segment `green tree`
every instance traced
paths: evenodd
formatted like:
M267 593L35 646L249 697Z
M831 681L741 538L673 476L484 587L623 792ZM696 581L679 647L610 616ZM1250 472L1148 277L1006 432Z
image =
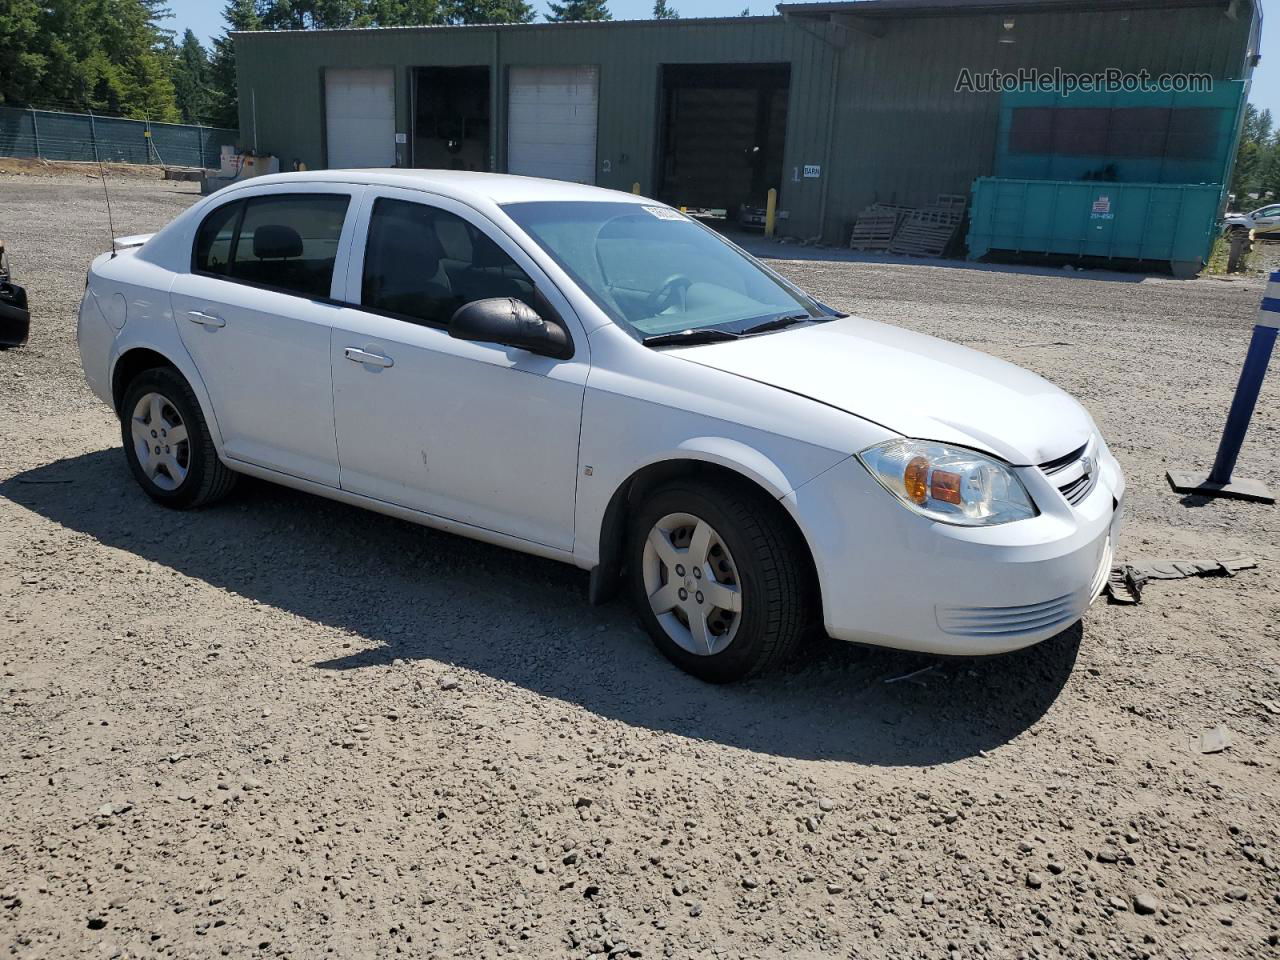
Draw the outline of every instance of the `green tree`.
M0 0L0 103L12 102L20 104L30 102L41 88L48 61L42 47L42 7L34 0Z
M1244 137L1253 142L1264 144L1272 141L1274 130L1274 122L1269 109L1259 110L1251 104L1247 104L1244 126Z
M171 78L171 35L157 25L164 8L147 0L46 0L41 9L40 31L33 51L45 59L45 67L38 90L30 99L67 108L90 109L138 118L177 120L178 115Z
M237 86L235 51L233 32L258 30L263 28L263 23L256 0L229 0L224 10L224 18L228 26L223 35L214 40L209 72L211 89L209 119L212 124L233 129L239 128L239 104Z
M530 23L535 18L536 12L532 5L522 0L452 0L448 17L449 22L460 24L513 23Z
M440 0L368 0L363 17L373 26L406 26L431 25L443 23L446 17Z
M1274 141L1262 149L1256 168L1256 188L1260 196L1273 200L1280 196L1280 145Z
M558 22L611 20L612 16L608 9L606 0L566 0L562 3L550 2L550 11L545 18L549 21Z
M208 115L212 101L209 55L192 30L187 29L176 52L172 70L172 77L178 109L184 123L203 122Z
M661 20L679 19L679 13L665 0L655 0L653 8L653 18Z
M1252 104L1247 104L1240 142L1232 175L1229 190L1236 195L1238 206L1248 210L1250 204L1249 195L1263 191L1261 179L1268 164L1268 155L1276 151L1273 119L1269 110L1260 111Z
M367 0L267 0L262 4L261 17L263 28L273 30L327 29L369 25Z

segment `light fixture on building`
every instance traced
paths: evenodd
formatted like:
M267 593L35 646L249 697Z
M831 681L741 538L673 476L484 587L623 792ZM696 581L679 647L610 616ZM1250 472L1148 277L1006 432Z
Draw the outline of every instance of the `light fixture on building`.
M1003 21L999 42L1003 44L1011 44L1017 42L1014 33L1015 22L1013 18L1008 18Z

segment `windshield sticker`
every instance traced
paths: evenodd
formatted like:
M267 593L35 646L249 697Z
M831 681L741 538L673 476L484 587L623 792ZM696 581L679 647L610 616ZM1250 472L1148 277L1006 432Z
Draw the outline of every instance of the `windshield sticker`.
M686 219L682 214L675 210L667 207L655 206L643 206L643 209L659 219L680 221Z

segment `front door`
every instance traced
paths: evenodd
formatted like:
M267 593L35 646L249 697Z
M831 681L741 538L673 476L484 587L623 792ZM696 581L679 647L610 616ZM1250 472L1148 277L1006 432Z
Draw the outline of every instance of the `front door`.
M579 433L585 381L589 367L585 339L568 304L509 237L462 204L415 191L370 191L357 224L346 296L361 306L344 309L335 322L332 356L335 417L342 489L559 549L572 550ZM451 339L446 326L454 311L464 303L492 297L515 297L534 304L536 287L569 326L578 352L569 360L550 359L510 347Z
M331 324L340 310L329 299L349 208L354 204L353 192L312 184L282 192L278 188L213 208L197 231L191 273L178 274L171 289L171 302L180 334L207 388L227 456L333 487L338 485L338 462L333 422L330 359Z

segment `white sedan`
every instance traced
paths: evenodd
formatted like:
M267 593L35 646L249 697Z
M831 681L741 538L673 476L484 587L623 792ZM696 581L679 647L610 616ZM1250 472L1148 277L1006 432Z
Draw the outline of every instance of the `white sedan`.
M91 264L77 334L90 387L119 414L128 466L149 497L182 509L214 502L244 474L590 570L590 599L598 602L623 585L661 652L707 681L728 681L765 670L791 654L814 625L840 639L942 654L993 654L1037 643L1077 622L1105 584L1118 529L1125 480L1087 411L1060 389L1013 365L950 343L840 313L816 300L719 235L670 207L637 196L567 183L462 172L391 170L308 172L256 178L203 199L154 235L126 238Z

